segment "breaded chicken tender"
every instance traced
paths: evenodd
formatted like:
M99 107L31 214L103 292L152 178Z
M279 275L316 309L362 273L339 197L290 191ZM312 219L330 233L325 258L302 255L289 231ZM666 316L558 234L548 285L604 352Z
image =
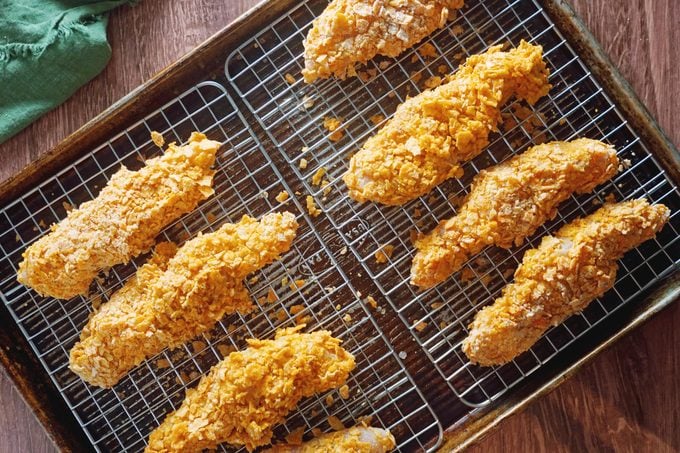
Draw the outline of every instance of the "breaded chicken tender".
M185 146L170 145L164 155L148 160L143 168L134 172L122 167L111 179L95 199L84 203L77 209L70 212L66 218L51 228L51 232L30 246L24 253L18 272L18 281L45 296L67 299L86 292L99 271L128 261L132 258L150 249L160 231L172 221L195 208L200 202L213 194L212 184L214 171L210 170L221 143L207 139L205 135L194 132Z
M563 227L553 236L544 237L538 248L527 251L520 266L515 273L514 282L505 288L501 297L478 313L470 327L470 333L463 342L462 349L472 362L485 366L498 365L508 362L531 347L549 327L560 323L573 314L582 311L594 299L602 295L614 285L618 267L617 262L625 253L652 238L660 231L669 218L669 209L663 205L650 205L643 199L612 204L607 204L590 216L574 221Z
M333 0L315 21L304 42L305 67L302 72L307 83L333 76L342 79L356 75L355 65L364 63L378 55L395 57L441 27L453 16L454 10L463 7L463 0Z
M159 244L153 257L89 320L70 355L70 368L90 384L110 388L133 368L147 358L160 352L167 347L175 347L210 329L226 314L236 312L249 312L252 308L252 301L242 281L249 274L272 262L289 249L298 225L293 214L267 214L259 222L245 215L239 223L224 225L214 233L200 234L177 250L172 244Z
M503 53L500 46L491 47L486 53L469 57L466 62L452 77L449 82L407 100L397 108L393 118L375 135L369 138L361 149L351 158L348 171L343 177L352 198L360 202L373 201L388 205L400 205L425 194L445 180L462 175L461 163L473 159L488 145L489 134L496 130L501 118L501 108L512 97L523 99L532 104L549 91L548 70L542 58L542 47L522 42L518 48Z
M377 428L360 426L350 428L326 434L322 434L314 439L300 445L278 445L265 451L269 453L386 453L392 451L396 445L395 439L389 430Z
M429 234L415 241L416 252L411 269L411 282L423 289L436 285L461 268L470 257L490 245L508 248L519 244L545 222L555 217L558 205L574 193L587 193L614 176L618 169L619 162L614 148L599 141L588 139L579 139L569 142L554 142L536 146L502 164L480 172L473 181L471 189L458 214L453 218L443 221Z
M208 375L201 379L196 389L188 391L184 402L177 411L168 415L161 425L151 434L146 452L199 452L225 442L235 445L245 445L249 451L270 442L274 425L282 422L287 414L305 397L342 386L355 365L354 357L340 346L341 341L335 338L327 331L317 331L309 334L296 332L303 326L278 331L275 340L249 340L249 347L241 352L234 352L212 368Z

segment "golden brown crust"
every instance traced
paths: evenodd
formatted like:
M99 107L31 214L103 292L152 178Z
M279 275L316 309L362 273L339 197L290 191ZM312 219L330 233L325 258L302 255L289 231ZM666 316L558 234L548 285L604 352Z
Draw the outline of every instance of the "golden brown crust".
M361 426L346 429L321 435L301 445L277 445L266 451L269 453L386 453L392 451L396 445L395 439L389 430L377 428Z
M445 180L462 175L461 163L474 158L487 146L489 133L496 129L501 118L500 109L512 96L533 103L549 92L548 70L542 58L542 48L522 41L518 48L505 52L497 45L483 54L471 56L448 83L427 91L407 100L397 108L393 118L375 135L369 138L360 151L351 158L349 169L343 177L351 197L360 202L372 201L390 205L399 205L425 194Z
M305 52L305 67L302 72L307 83L333 76L342 79L356 75L355 65L365 63L377 55L395 57L437 29L442 27L453 15L453 10L463 7L463 0L437 0L433 1L411 0L333 0L315 21L304 42Z
M145 359L169 347L174 347L212 328L225 314L237 311L246 312L252 308L252 301L242 281L248 274L267 265L289 249L297 228L295 217L291 213L265 215L259 222L245 215L237 224L225 224L216 232L198 236L185 244L178 250L171 244L159 244L152 259L90 319L70 354L70 368L90 384L109 388L119 381L126 373Z
M208 375L204 376L195 390L189 390L181 407L175 412L168 415L161 425L151 434L146 452L198 452L225 442L236 445L244 445L250 450L270 442L274 425L280 423L302 398L343 385L355 364L354 357L340 346L340 340L332 337L328 331L319 331L307 334L297 332L300 327L279 331L274 340L249 340L249 348L241 352L234 352L212 368Z
M505 288L501 297L478 313L470 327L470 333L463 343L462 349L472 362L485 366L503 364L530 348L550 326L557 325L573 314L581 311L594 299L602 295L613 286L618 268L617 261L629 250L654 237L667 221L669 217L669 209L663 205L649 205L645 199L605 205L593 214L565 225L553 236L544 237L539 247L526 252L522 263L515 273L514 282Z
M24 260L19 264L18 278L19 282L34 289L40 294L64 299L86 293L91 283L100 270L123 263L148 250L161 230L173 220L194 209L198 203L213 194L212 181L214 172L209 168L213 165L220 142L205 139L205 135L194 132L186 145L177 147L173 143L162 156L147 161L145 166L138 171L132 172L123 167L111 179L96 198L83 204L68 214L67 218L52 227L51 232L29 247L23 254Z
M536 146L504 163L482 171L475 177L469 194L456 217L441 222L431 233L415 241L416 252L411 269L411 283L425 289L436 285L458 270L473 255L490 245L506 248L518 245L541 225L556 215L558 205L573 193L587 193L616 174L619 164L614 148L599 141L587 139L579 139L569 142L554 142Z

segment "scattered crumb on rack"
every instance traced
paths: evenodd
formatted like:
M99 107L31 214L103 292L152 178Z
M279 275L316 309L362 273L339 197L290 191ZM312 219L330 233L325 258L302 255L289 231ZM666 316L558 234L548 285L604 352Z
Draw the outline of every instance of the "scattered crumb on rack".
M467 266L461 271L460 276L460 281L463 282L467 282L473 279L474 279L475 275L473 270L469 267Z
M287 435L285 437L286 443L290 445L302 445L303 436L305 429L304 425L293 430Z
M295 84L296 80L293 75L289 74L291 73L286 73L284 76L285 80L290 84Z
M156 131L151 131L150 135L152 141L157 147L162 148L165 143L164 139L161 133L160 133Z
M432 43L428 42L426 42L419 47L417 51L420 55L422 57L425 59L433 59L437 57L438 56L437 51L435 47Z
M279 193L274 199L280 203L282 203L288 200L289 198L289 193L285 190L280 192Z
M156 367L160 369L164 369L169 368L171 364L170 363L167 359L163 358L156 361Z
M396 247L390 244L384 244L379 250L375 252L374 256L377 264L385 264L391 258L395 248Z
M333 142L337 142L342 138L344 134L341 128L343 118L335 117L324 117L323 124L324 128L330 132L329 139Z
M366 299L367 304L373 308L373 309L377 309L378 308L378 304L376 300L373 296L369 295L368 295Z
M413 326L418 332L422 332L425 329L427 325L424 321L420 320L416 320L413 322Z
M311 179L311 181L312 185L317 186L321 185L322 180L326 173L326 168L324 167L319 167L319 168L314 174Z
M292 291L296 291L304 286L306 282L304 279L297 279L290 283L289 287L291 290Z
M306 198L306 205L308 213L313 217L316 217L322 213L322 210L321 210L317 207L313 198L311 195L307 195Z
M337 431L345 429L345 427L341 420L337 417L333 415L330 415L327 420L329 424L333 430Z
M303 107L306 109L311 109L314 105L314 99L307 95L304 95L303 98Z
M432 89L437 87L442 84L443 80L440 76L432 76L427 79L423 82L423 87L427 89Z
M307 168L308 163L307 159L303 158L301 158L299 164L299 168L303 170Z
M235 347L231 345L220 344L216 346L216 348L220 354L224 357L228 356L230 353L236 351Z
M374 115L373 115L369 118L372 123L377 126L378 125L385 119L384 115L380 114L376 114Z
M206 348L206 343L200 340L195 340L191 342L192 346L192 349L194 352L195 353L199 352Z

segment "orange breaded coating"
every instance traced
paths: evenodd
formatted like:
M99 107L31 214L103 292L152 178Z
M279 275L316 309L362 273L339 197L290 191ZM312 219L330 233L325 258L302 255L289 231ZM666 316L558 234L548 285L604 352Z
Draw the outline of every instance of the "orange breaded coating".
M213 194L212 184L214 172L210 169L221 143L206 139L205 135L194 132L185 146L171 144L162 156L148 160L143 168L134 172L122 167L111 179L95 199L84 203L59 223L51 227L51 232L30 246L24 253L18 272L18 281L44 295L65 299L86 293L91 283L101 270L126 262L149 249L160 231L172 221L195 208L199 202Z
M488 137L501 120L501 107L512 97L525 100L532 104L549 91L548 70L542 58L542 48L522 41L518 48L505 52L501 51L501 46L492 47L485 53L469 57L464 65L454 74L449 82L407 100L397 108L393 118L375 135L369 138L361 149L351 158L348 171L343 177L351 197L360 202L372 201L390 205L400 205L425 194L445 180L462 175L461 163L476 157L488 144Z
M569 142L552 142L536 146L489 170L482 170L473 181L471 190L458 213L455 217L441 222L431 233L415 241L416 252L411 269L411 282L422 288L429 288L441 282L461 267L470 257L491 244L505 248L521 244L524 239L534 233L538 227L556 215L558 205L574 193L587 193L614 176L618 169L618 159L614 148L599 141L588 139L579 139Z
M455 10L463 7L463 0L333 0L313 23L312 27L303 43L305 50L304 55L305 67L302 71L305 81L309 83L334 76L341 79L356 76L355 65L365 63L377 55L395 57L444 25L453 15Z
M277 445L265 451L269 453L386 453L392 451L396 445L395 439L389 430L362 426L347 429L321 435L301 445Z
M289 412L294 409L302 398L343 385L355 364L354 357L340 346L341 341L332 337L329 331L317 331L309 334L296 332L303 326L278 331L275 340L248 340L249 347L241 352L234 352L212 368L208 375L204 376L195 390L189 390L181 407L175 412L168 415L161 425L151 434L146 452L199 452L225 442L235 445L245 445L249 451L270 442L274 425L281 423Z
M88 322L70 355L70 368L90 384L110 388L133 368L147 358L160 352L167 347L175 347L210 329L227 313L251 311L252 301L242 281L246 276L272 262L289 249L298 226L293 214L267 214L259 222L245 215L239 223L224 225L214 233L200 234L177 250L172 245L159 245L153 258L139 270L137 275L124 285Z
M463 342L462 349L472 362L487 366L506 363L531 347L549 327L560 323L573 314L582 311L594 299L602 295L614 285L618 268L617 261L629 250L654 237L667 221L669 217L669 209L663 205L649 205L645 199L605 205L592 215L572 222L563 227L553 236L545 236L538 248L527 251L520 266L515 273L514 282L504 288L502 296L489 306L479 312L471 325L469 335Z

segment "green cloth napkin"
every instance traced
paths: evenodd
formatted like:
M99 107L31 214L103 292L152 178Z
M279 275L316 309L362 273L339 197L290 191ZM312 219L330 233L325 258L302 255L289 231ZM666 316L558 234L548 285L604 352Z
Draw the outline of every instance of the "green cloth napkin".
M111 50L106 38L107 12L129 0L94 1L80 0L0 0L0 144L43 114L60 104L73 94L78 88L98 74L106 65L111 55Z

